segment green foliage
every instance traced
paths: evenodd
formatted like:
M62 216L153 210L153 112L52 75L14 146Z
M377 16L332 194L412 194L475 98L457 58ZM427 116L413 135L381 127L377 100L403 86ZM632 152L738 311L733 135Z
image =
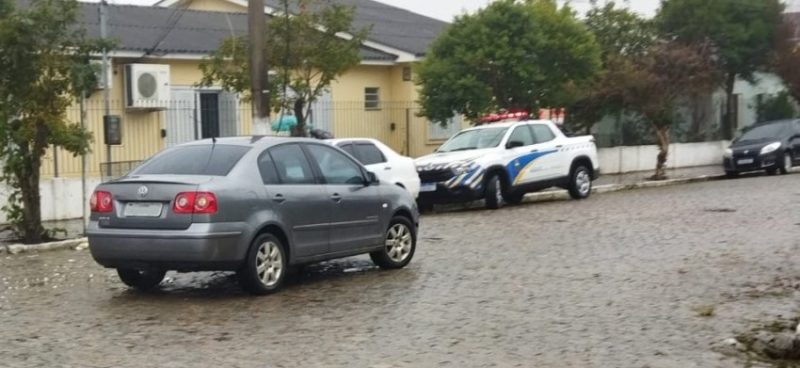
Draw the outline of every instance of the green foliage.
M353 29L354 8L318 0L289 0L282 0L286 9L300 9L290 16L276 15L268 21L266 42L268 53L268 64L273 74L270 78L271 97L275 108L293 111L298 118L298 124L295 135L305 135L305 121L313 104L341 74L360 63L360 48L370 29ZM250 85L248 37L238 36L227 40L200 65L204 77L199 84L207 86L219 83L228 91L246 92ZM353 36L348 39L339 37L339 32Z
M627 56L636 56L644 54L657 38L656 29L651 21L644 18L624 7L617 7L614 1L606 2L603 6L599 6L596 0L592 0L592 9L588 12L584 21L587 27L597 40L602 50L604 61L614 57Z
M658 26L663 33L685 42L693 43L710 41L714 47L721 68L730 74L734 74L746 78L751 78L753 73L765 67L774 44L774 35L778 26L781 22L784 6L780 0L664 0L657 16Z
M575 99L577 91L585 87L600 68L600 50L594 38L568 7L559 8L554 0L497 0L476 14L460 16L438 38L418 70L418 82L422 87L420 92L421 114L436 122L444 122L459 113L473 120L486 113L503 108L520 107L535 111L540 107L567 106Z
M12 190L8 205L4 209L26 242L39 242L45 234L41 221L39 190L39 177L42 157L49 146L59 146L76 155L88 152L91 139L90 133L67 121L65 113L78 94L94 83L94 70L88 62L92 53L110 45L108 43L86 40L83 30L74 26L79 3L69 0L34 0L25 8L15 8L13 0L0 0L0 92L0 152L3 170L0 177Z
M622 86L630 73L634 72L634 60L644 55L657 39L655 28L651 22L623 7L618 8L612 0L601 7L593 0L593 8L587 13L585 24L598 42L602 51L602 70L589 86L578 91L579 98L568 109L569 115L566 123L576 129L590 130L592 126L608 115L625 115Z
M789 93L794 97L795 101L800 101L800 68L797 67L800 65L800 47L795 36L798 28L800 25L787 19L780 25L775 37L775 48L771 62L771 70L781 77Z
M762 98L758 99L756 106L757 118L757 122L763 122L787 119L795 118L798 117L797 103L787 90L780 93Z

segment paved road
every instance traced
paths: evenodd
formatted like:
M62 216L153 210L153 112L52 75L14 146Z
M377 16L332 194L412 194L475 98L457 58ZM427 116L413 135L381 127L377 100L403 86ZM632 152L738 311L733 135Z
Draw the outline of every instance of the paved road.
M716 352L715 344L756 323L781 316L797 316L800 284L800 174L781 177L761 177L598 195L586 201L538 203L493 212L465 211L424 217L422 237L414 263L404 271L386 272L375 269L365 256L310 267L278 295L256 298L244 295L228 273L172 274L163 292L142 295L121 287L113 272L96 266L86 251L69 251L0 258L0 367L399 367L741 367L743 361ZM698 316L698 307L714 306L713 317Z

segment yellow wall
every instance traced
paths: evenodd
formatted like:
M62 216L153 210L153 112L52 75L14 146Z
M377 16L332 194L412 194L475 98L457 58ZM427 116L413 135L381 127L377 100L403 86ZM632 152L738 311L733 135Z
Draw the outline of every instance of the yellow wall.
M417 156L429 153L442 142L428 140L427 120L417 116L419 109L416 103L417 89L412 81L403 81L403 66L381 65L361 65L349 71L331 86L332 101L325 106L332 110L333 132L336 137L368 137L378 139L403 154ZM123 145L112 147L112 162L145 160L165 147L165 139L161 137L161 129L165 128L167 116L164 111L133 111L125 109L123 88L124 65L132 62L145 63L169 64L172 87L193 87L202 77L198 60L152 60L114 59L113 64L113 76L111 94L111 114L122 116ZM106 148L103 138L103 90L96 90L87 101L86 126L94 135L92 153L88 155L87 169L89 176L100 176L100 163L107 161ZM59 176L79 176L81 172L81 160L60 149L58 153ZM380 109L368 110L364 108L364 91L365 87L379 87L382 105ZM242 103L238 105L239 131L243 136L251 133L250 104ZM54 158L52 150L44 157L42 176L54 176ZM77 124L80 120L80 111L77 103L68 110L68 119Z

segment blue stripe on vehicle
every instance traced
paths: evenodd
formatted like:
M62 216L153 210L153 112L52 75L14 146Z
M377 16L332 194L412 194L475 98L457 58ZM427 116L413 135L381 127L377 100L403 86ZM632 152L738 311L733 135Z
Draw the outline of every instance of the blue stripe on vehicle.
M518 157L512 160L507 164L506 168L509 175L510 182L516 183L526 171L528 171L533 164L535 160L547 155L558 152L558 150L554 150L528 153Z

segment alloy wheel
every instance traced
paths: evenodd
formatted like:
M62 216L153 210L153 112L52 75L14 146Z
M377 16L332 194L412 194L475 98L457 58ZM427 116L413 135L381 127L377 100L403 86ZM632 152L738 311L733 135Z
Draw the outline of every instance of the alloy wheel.
M412 250L412 243L413 241L411 232L405 224L398 223L392 226L387 233L386 241L385 245L387 254L391 260L397 263L403 262L410 254Z
M258 253L256 259L256 269L259 280L265 286L270 287L275 285L280 280L283 270L282 254L281 251L276 243L270 241L266 241L259 246Z

